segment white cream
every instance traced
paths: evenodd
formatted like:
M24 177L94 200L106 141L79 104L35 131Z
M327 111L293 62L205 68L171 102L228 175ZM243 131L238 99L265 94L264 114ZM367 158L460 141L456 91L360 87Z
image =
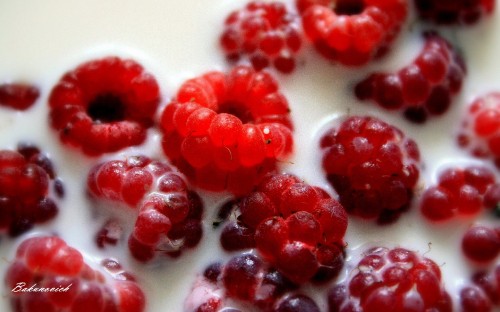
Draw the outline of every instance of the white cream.
M27 0L27 1L0 1L0 81L23 80L37 84L43 92L36 105L24 114L0 108L0 149L14 148L19 141L32 141L52 156L58 174L65 181L66 197L59 203L60 213L54 221L36 228L29 235L55 232L73 246L98 260L109 255L116 257L137 276L148 297L148 311L163 311L180 312L197 273L212 261L228 256L219 250L218 235L211 227L215 207L225 199L206 195L205 234L199 246L176 260L167 260L159 266L144 265L131 261L126 250L111 249L106 253L96 249L92 237L100 224L95 223L92 206L85 196L85 181L88 170L98 159L91 159L61 145L54 131L49 128L46 103L49 92L61 75L86 60L104 55L118 55L135 59L155 75L161 86L164 106L184 80L211 70L229 68L217 44L224 17L231 11L244 5L244 0L189 0L177 1L89 0L85 1ZM371 71L379 69L396 70L419 52L419 30L410 20L387 57L362 69L355 70L338 65L332 65L308 47L300 57L298 69L290 76L276 75L290 103L295 125L296 154L284 167L310 183L321 186L333 194L321 171L318 141L322 133L340 117L350 114L368 114L377 116L401 128L419 144L424 164L419 192L434 181L439 168L449 162L479 162L456 148L454 136L465 107L473 98L488 91L500 89L498 57L500 53L500 14L498 9L491 18L473 27L446 31L456 42L465 55L468 71L463 89L450 110L444 117L430 120L425 126L416 126L406 122L399 114L383 111L373 104L358 102L351 91L354 83ZM367 244L398 245L415 250L435 260L441 267L447 288L456 300L457 288L469 278L469 267L459 249L459 242L464 230L474 220L460 220L438 225L429 224L419 215L416 200L413 210L406 214L394 225L382 227L357 219L351 220L346 238L350 250L358 249ZM153 130L144 146L127 149L117 155L144 153L154 157L161 157L160 136ZM0 274L4 272L20 239L13 240L3 237L0 246ZM0 311L9 311L8 292L1 279Z

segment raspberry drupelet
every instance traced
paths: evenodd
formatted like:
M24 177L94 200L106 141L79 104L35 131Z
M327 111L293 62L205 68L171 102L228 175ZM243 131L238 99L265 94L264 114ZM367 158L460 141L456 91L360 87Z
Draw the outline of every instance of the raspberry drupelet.
M187 81L181 87L175 100L165 108L161 117L161 127L164 133L162 145L164 152L170 159L188 178L193 184L211 191L220 191L227 190L235 194L244 194L250 191L262 178L266 173L275 169L278 161L282 161L291 153L293 145L292 128L287 100L279 90L277 83L271 75L263 71L259 72L248 66L236 66L227 74L215 71Z
M296 65L295 55L299 52L302 42L302 36L300 28L300 21L297 15L290 12L283 3L277 2L251 1L244 8L233 12L226 19L224 25L224 30L220 38L220 43L229 61L237 61L244 56L248 57L253 67L258 70L271 66L275 67L279 71L285 73L290 73L295 69Z
M440 267L430 259L423 257L412 251L402 248L389 249L384 247L375 247L363 253L363 257L356 267L349 271L345 281L334 286L328 292L329 312L352 311L377 312L382 311L402 312L407 311L429 311L452 312L452 301L442 282Z
M458 138L458 142L460 146L471 151L474 156L481 158L492 158L496 166L500 169L500 92L491 92L473 101L468 110L464 118Z
M465 233L462 239L462 250L468 259L472 260L479 263L490 263L497 258L500 253L500 226L493 227L482 225L475 225L468 229Z
M52 90L49 98L50 118L51 127L57 131L62 142L82 150L84 154L94 156L109 152L113 152L131 146L141 144L146 138L147 129L153 124L153 118L160 100L159 88L155 79L151 74L147 73L141 65L132 60L115 57L108 57L86 62L64 75Z
M31 237L23 241L17 249L16 257L7 270L5 280L8 289L12 289L9 295L13 311L34 312L84 312L88 311L99 312L140 312L145 310L146 300L143 292L131 274L125 271L117 261L112 259L105 259L99 264L92 264L94 268L87 264L79 251L69 246L60 238L53 236ZM31 287L42 289L56 289L52 291L22 291L22 289Z
M54 218L58 212L58 207L51 193L61 198L64 194L63 183L56 177L53 164L51 160L35 146L31 144L20 143L16 151L10 150L0 150L0 232L7 231L10 236L16 236L21 234L32 228L35 223L41 223L46 222Z
M8 107L23 111L31 107L36 101L39 97L40 93L39 89L35 86L25 83L21 83L18 82L14 83L6 83L0 84L0 106Z
M422 19L429 20L437 24L442 24L446 25L455 24L459 24L468 25L476 23L485 16L492 14L495 6L495 0L462 0L448 1L426 0L414 0L416 8L417 8L419 15Z
M357 66L366 64L371 60L382 56L387 52L392 42L399 32L407 17L408 5L407 0L296 0L297 6L302 18L303 27L307 36L314 44L317 50L327 58L351 66Z
M460 301L461 311L466 312L489 312L496 311L500 306L500 264L497 263L495 267L494 265L489 271L479 271L473 274L470 282L463 287L460 292Z
M123 160L114 160L98 165L89 171L87 186L91 196L98 199L105 199L122 203L135 212L134 226L128 240L128 245L131 253L138 261L147 262L161 254L173 257L179 256L183 249L195 247L202 237L202 228L201 221L203 210L203 204L200 198L196 193L189 190L182 175L163 162L152 160L144 156L134 156ZM97 243L102 246L104 242L115 243L116 237L102 237L109 229L109 221L97 236ZM111 226L116 226L111 222Z
M337 127L329 129L321 138L320 146L323 151L322 165L328 180L339 195L340 201L349 213L367 219L376 219L379 224L387 223L395 221L401 213L409 208L419 176L420 157L418 147L414 141L408 138L397 128L373 117L352 116L347 118Z
M406 119L416 123L424 123L430 115L443 115L451 106L453 97L461 90L463 78L467 72L462 58L447 40L433 32L427 32L423 34L424 45L419 54L412 62L395 73L373 73L356 85L355 94L359 100L372 100L382 107L389 110L402 110Z

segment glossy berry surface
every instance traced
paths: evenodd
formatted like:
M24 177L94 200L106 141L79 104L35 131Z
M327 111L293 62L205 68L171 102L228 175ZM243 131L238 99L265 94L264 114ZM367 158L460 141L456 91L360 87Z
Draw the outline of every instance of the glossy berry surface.
M108 57L102 59L92 60L81 64L76 68L64 74L52 90L49 97L50 119L50 126L58 132L61 141L66 144L82 150L85 154L93 156L109 152L117 151L126 147L140 144L146 139L146 131L153 123L153 118L160 100L159 87L154 77L145 71L140 64L132 60L123 59L116 57Z
M438 221L448 220L456 216L471 216L476 215L484 208L495 208L488 206L488 196L495 196L491 193L497 186L495 176L491 170L485 167L479 166L469 166L465 167L452 167L444 169L439 175L437 184L429 187L422 195L420 206L423 216L429 220Z
M462 239L462 250L468 259L482 263L487 263L493 261L500 253L500 226L495 228L494 227L482 226L477 225L470 228L466 231Z
M85 311L106 312L139 312L144 311L146 303L145 295L131 274L125 271L116 260L106 259L99 264L88 265L79 251L69 246L60 238L53 236L33 237L22 242L18 248L15 259L9 266L5 276L5 282L8 289L19 289L8 294L14 311L33 312L81 312ZM31 287L49 289L63 289L60 291L21 291Z
M462 312L487 312L496 311L500 306L500 264L498 264L489 271L479 271L472 276L471 281L462 288L460 292L460 307Z
M496 92L492 92L481 97L473 101L465 115L460 132L458 136L458 141L460 146L470 151L475 156L481 158L491 158L499 169L500 167L500 93Z
M428 32L423 35L424 41L423 47L418 56L410 63L395 73L388 73L378 72L370 75L355 86L355 94L359 100L371 100L387 110L402 110L406 119L416 123L423 123L431 116L443 115L451 106L453 98L461 89L466 72L464 61L449 42L434 32Z
M258 70L266 67L273 66L280 72L289 73L295 69L296 65L295 55L299 52L302 42L299 18L288 10L284 4L280 2L251 1L244 8L233 12L226 18L223 32L220 38L220 43L229 61L237 61L243 57L248 57L253 67Z
M157 255L162 254L174 257L179 256L182 250L196 246L200 240L202 235L201 219L203 211L203 203L196 193L189 190L182 175L163 162L157 161L144 156L135 156L122 160L114 160L98 165L91 169L88 176L87 185L90 195L94 198L114 201L126 204L124 208L133 214L135 218L133 229L129 236L128 245L132 254L137 260L145 262L151 260ZM97 244L103 246L106 242L113 244L113 235L109 235L109 231L121 231L121 226L108 222L97 236Z
M323 153L322 165L328 179L339 195L340 201L349 213L367 219L375 219L381 224L395 221L403 211L408 210L419 175L419 150L415 142L404 135L399 129L373 117L352 116L346 119L337 127L329 129L323 136L320 143Z
M495 6L495 0L463 0L447 1L425 0L414 0L416 8L417 8L419 15L422 19L429 20L437 24L442 24L446 25L453 24L462 24L467 25L474 24L486 15L492 14Z
M327 58L341 63L345 65L354 66L364 65L373 59L384 55L399 32L407 17L408 5L407 1L401 0L371 0L367 1L355 0L296 0L297 6L302 18L303 27L307 36L313 43L318 51Z
M271 75L264 71L258 72L247 66L236 66L227 74L220 72L210 72L187 81L180 87L176 99L164 109L161 119L161 126L164 134L162 143L164 152L170 159L188 178L191 182L200 187L212 191L227 190L235 194L244 194L252 190L265 174L275 168L277 161L282 161L289 155L293 148L292 127L289 114L288 101L280 91L277 83Z
M32 106L36 101L39 98L40 92L38 88L34 86L28 84L22 83L5 83L0 85L0 106L3 106L13 108L17 110L26 110Z
M408 311L452 311L452 303L451 298L445 289L441 279L441 272L439 266L431 260L409 250L402 248L390 249L378 246L363 253L363 257L359 262L356 267L349 271L345 281L334 286L328 291L328 303L330 312L349 311L362 311L366 312L391 311L397 312Z
M258 185L256 191L232 203L231 217L224 227L221 234L221 243L223 248L228 251L242 250L252 248L256 248L260 256L274 266L282 274L295 283L301 284L310 280L316 282L324 282L333 278L338 274L343 265L344 258L343 249L344 245L343 238L347 228L347 215L343 207L323 190L309 185L290 174L271 174L264 179L262 183Z
M58 212L57 204L51 193L51 188L58 197L63 197L63 189L62 182L56 178L54 168L50 159L35 146L30 144L19 144L17 151L7 150L0 150L0 232L6 231L11 236L16 236L21 234L32 228L34 224L46 222L54 218Z

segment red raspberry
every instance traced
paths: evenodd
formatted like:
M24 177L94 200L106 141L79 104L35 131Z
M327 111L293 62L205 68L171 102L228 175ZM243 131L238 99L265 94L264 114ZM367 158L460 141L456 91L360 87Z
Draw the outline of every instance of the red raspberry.
M50 196L51 186L58 197L62 197L64 193L63 187L61 181L56 178L52 162L36 147L30 144L19 144L17 151L5 150L0 150L0 232L7 230L10 236L16 236L23 233L28 230L36 223L42 223L54 218L58 212L58 208L55 201Z
M262 183L258 185L256 191L240 199L234 203L231 216L235 218L227 223L221 234L221 241L223 248L229 251L246 249L255 247L263 258L277 268L279 272L294 282L300 284L310 280L317 282L323 282L334 278L342 267L343 263L343 238L347 228L347 216L344 208L324 191L301 182L297 177L287 174L268 175Z
M399 129L373 117L364 117L354 116L346 119L339 127L330 129L322 138L320 144L323 151L323 167L328 179L339 195L340 201L349 213L368 219L376 218L380 224L395 221L403 211L408 210L419 175L419 151L415 142L404 135Z
M35 103L38 98L40 94L38 87L23 83L5 83L0 85L0 105L13 108L19 110L25 110L31 107Z
M500 167L500 93L496 92L492 92L475 100L470 106L468 111L464 119L461 131L458 137L459 145L470 150L474 156L482 158L492 158L499 169Z
M124 270L116 260L108 259L103 260L98 269L94 269L84 262L82 254L77 250L67 245L62 239L52 236L45 237L34 237L23 241L17 250L16 259L12 262L7 271L5 281L8 288L12 290L9 294L13 310L27 312L51 311L66 312L100 311L135 312L145 311L145 295L132 276ZM24 292L20 289L29 287L49 289L54 288L62 291L50 291Z
M202 235L201 221L203 205L198 195L188 189L183 177L163 162L152 160L144 156L128 157L125 161L118 160L106 162L95 167L89 172L87 186L92 197L122 202L135 211L135 223L128 242L131 253L138 260L146 262L154 258L155 254L163 254L175 257L180 255L182 249L191 248L197 245ZM120 235L121 228L112 222L107 224L97 235L97 243L101 246L105 243L115 243L116 237Z
M411 311L429 311L452 312L452 300L444 288L441 279L441 273L438 265L431 260L423 257L414 252L401 248L390 249L377 246L363 253L363 257L356 267L348 272L347 280L340 284L336 285L329 290L328 296L329 312L346 311L392 311L396 312Z
M436 0L415 0L415 4L421 18L432 21L437 24L473 24L479 21L484 15L489 15L493 12L495 5L495 0L476 0L472 1L468 0L440 1Z
M146 129L153 124L153 118L160 100L159 88L154 77L145 71L141 65L132 60L124 60L113 56L87 62L80 65L75 69L65 74L52 90L49 99L51 125L59 134L61 141L66 144L82 149L86 155L99 155L104 153L117 151L126 147L140 144L146 139Z
M289 73L293 71L296 65L295 56L300 49L302 41L298 17L288 11L285 5L280 2L275 2L251 1L244 8L233 12L226 18L224 25L224 31L220 38L220 43L229 61L236 61L240 59L242 55L248 55L250 61L255 69L259 70L272 65L278 70L284 73Z
M472 283L464 287L460 292L460 304L463 312L485 312L496 311L500 306L500 264L497 264L490 272L482 271L475 273L472 278Z
M485 194L489 194L491 189L496 187L494 173L485 167L473 166L463 168L459 167L453 168L448 168L442 171L439 176L437 185L429 187L422 196L421 206L421 210L425 218L434 221L440 221L449 219L456 215L470 216L479 213L485 205Z
M407 16L408 5L406 0L336 0L297 0L297 6L301 14L304 31L320 53L327 58L337 61L345 65L357 66L368 63L371 59L379 57L386 53L391 43L397 35Z
M482 263L487 263L493 261L500 253L500 227L494 228L483 226L473 226L467 230L462 239L462 250L469 259Z
M372 100L385 109L394 110L403 110L405 118L413 122L424 123L429 115L441 115L448 110L452 102L452 97L460 91L466 71L463 60L450 43L435 33L428 32L424 34L424 45L419 55L408 65L401 69L396 73L373 73L355 86L355 93L359 100Z
M178 92L176 100L166 107L161 118L161 125L164 132L163 150L173 163L195 184L207 190L216 191L228 190L236 194L247 194L261 179L263 175L275 168L277 160L281 160L291 152L293 142L288 103L285 97L279 92L277 83L267 72L256 72L253 68L245 66L237 66L227 75L220 72L211 72L185 82Z

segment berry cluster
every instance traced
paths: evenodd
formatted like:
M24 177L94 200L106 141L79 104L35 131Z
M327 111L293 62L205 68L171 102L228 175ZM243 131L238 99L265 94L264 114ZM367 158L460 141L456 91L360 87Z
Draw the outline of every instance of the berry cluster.
M424 123L429 115L440 115L446 112L452 103L452 96L457 94L461 89L464 76L466 71L464 63L460 55L454 50L449 42L434 32L425 32L424 37L425 43L420 53L412 62L395 73L373 73L355 86L355 94L359 100L372 100L385 109L396 110L403 109L405 118L416 123Z
M163 142L163 150L173 163L195 184L207 190L216 191L227 190L236 194L244 194L250 191L266 173L274 169L277 160L281 160L291 152L293 143L292 130L287 99L279 92L277 82L266 72L258 72L247 66L236 66L227 75L220 72L209 72L200 77L188 80L181 87L175 100L164 109L161 119L161 126L164 133Z
M285 73L289 73L293 71L296 65L295 56L300 49L302 40L299 25L298 17L289 12L284 4L280 2L275 2L251 1L244 8L233 12L226 19L224 25L224 30L219 40L227 58L231 61L236 61L240 59L242 55L248 55L253 67L258 70L268 67L271 63L278 70Z
M495 0L466 0L444 1L420 0L414 0L416 7L421 18L431 21L438 24L467 24L465 25L473 24L479 21L483 16L491 14L493 12L495 5Z
M492 270L491 272L481 271L473 275L472 279L472 283L464 287L460 292L460 304L463 312L489 312L496 311L495 309L500 308L500 264L497 264Z
M494 228L486 226L477 226L477 225L468 229L462 239L462 249L464 253L469 259L482 263L487 263L493 261L500 253L500 225Z
M26 110L32 106L36 101L40 94L40 92L37 87L30 85L22 83L5 83L0 85L0 106L4 106L12 108L19 110Z
M58 197L62 197L64 192L61 181L56 178L52 162L36 147L30 144L19 144L17 151L5 150L0 150L0 231L7 230L10 236L16 236L23 233L28 230L36 223L42 223L54 218L58 211L58 208L55 201L51 199L50 188L52 185L55 193Z
M92 197L122 202L126 204L137 212L135 223L128 242L129 248L133 256L140 261L150 261L158 252L174 257L180 255L182 249L196 246L200 240L202 235L201 219L203 211L203 205L198 195L188 189L183 177L169 166L162 162L152 160L144 156L128 157L125 161L119 160L110 161L96 166L89 171L87 186ZM109 239L98 236L98 245ZM105 228L105 232L109 229Z
M459 145L465 148L470 149L473 155L477 157L485 158L492 157L496 165L500 169L500 93L493 92L477 99L470 105L463 123L461 131L458 137Z
M117 57L109 57L86 62L64 75L52 90L49 98L50 116L51 127L58 131L62 142L81 149L88 155L99 155L104 153L117 151L126 147L140 144L146 139L146 129L153 124L153 118L160 100L159 88L154 77L145 71L141 65L132 60L124 60Z
M437 185L429 187L422 196L421 207L422 214L429 220L438 221L450 219L456 215L464 215L464 216L477 214L484 207L495 210L500 200L500 185L495 181L495 177L492 171L484 167L476 166L470 166L464 168L458 167L445 169L440 173Z
M144 311L146 301L143 293L133 277L129 273L124 271L119 263L111 259L103 260L99 269L94 269L84 262L82 254L77 250L69 246L60 238L53 236L33 237L22 242L17 251L15 260L10 264L6 274L6 283L8 288L14 290L9 293L13 311L34 312L82 312L86 311L101 312L139 312ZM22 289L33 287L40 291L22 291Z
M343 283L336 285L329 290L328 296L329 312L348 311L363 311L367 312L384 311L429 311L452 312L452 302L450 297L443 287L441 279L441 272L438 265L432 261L404 248L387 249L380 246L367 251L362 259L355 268L348 273L348 279Z
M320 282L329 280L336 277L343 265L343 238L347 228L347 216L343 207L320 188L310 186L291 174L276 174L267 176L264 181L256 187L256 191L243 198L239 199L233 206L232 216L236 216L236 220L230 220L225 226L221 234L221 241L223 248L230 251L251 248L255 247L260 255L286 277L295 283L300 284L310 280Z
M349 213L368 219L376 218L379 223L387 223L396 220L402 212L408 209L419 177L419 151L415 142L407 137L398 129L382 121L372 117L353 116L345 119L339 127L330 129L321 139L320 145L323 150L323 168L327 175L328 180L339 194L340 201Z
M357 0L297 0L297 6L301 14L304 31L320 53L327 58L337 61L345 65L363 65L375 58L382 56L388 49L391 43L397 35L407 16L408 5L406 0L371 0L367 1Z

